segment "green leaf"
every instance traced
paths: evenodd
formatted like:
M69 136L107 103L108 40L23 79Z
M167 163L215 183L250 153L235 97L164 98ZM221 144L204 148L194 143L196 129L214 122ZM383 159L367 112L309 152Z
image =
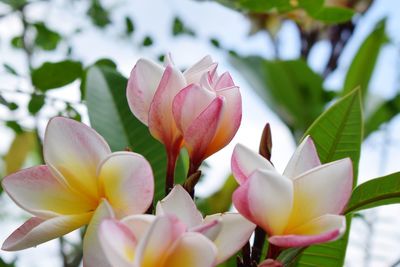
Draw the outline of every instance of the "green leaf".
M321 77L310 69L304 60L275 61L270 61L255 56L251 57L232 57L232 63L249 83L252 87L271 109L275 111L297 136L301 136L307 128L323 110L325 103L325 96L322 85L323 81Z
M339 7L323 7L316 12L314 13L309 13L313 18L325 23L326 24L331 24L342 23L351 20L355 13L352 9Z
M111 22L109 18L109 13L102 5L100 1L101 0L92 0L89 8L86 14L90 17L93 24L101 28L103 28L109 24Z
M11 46L18 49L22 49L24 47L23 40L21 36L16 36L11 39Z
M41 95L35 94L33 95L32 95L30 100L28 104L28 111L33 115L34 115L39 112L40 109L44 106L45 102L45 95Z
M195 36L195 35L194 31L189 28L185 26L179 17L175 17L173 21L172 28L172 35L175 36L186 34L191 36Z
M382 103L366 118L365 127L365 133L364 138L368 137L371 133L379 129L380 126L384 123L388 122L400 113L400 94L399 94L394 97Z
M126 16L128 17L125 17L125 32L127 35L131 35L134 32L135 28L133 21L130 17Z
M373 179L362 184L356 187L352 194L352 195L345 211L346 214L352 212L354 212L362 210L379 206L391 204L400 203L400 171L383 177Z
M6 173L6 175L13 173L21 169L29 153L36 147L37 143L37 138L35 133L31 132L23 132L16 135L7 153L4 158Z
M56 49L61 39L61 35L58 33L47 28L47 26L43 23L36 23L32 25L35 27L36 31L35 43L36 45L44 50L46 50L50 51Z
M358 171L358 167L362 138L362 122L361 99L360 92L358 89L339 100L322 114L311 126L305 134L311 136L316 146L321 162L326 163L347 157L351 158L353 165L354 185L356 184ZM332 267L343 266L348 240L348 236L351 223L351 215L347 215L347 230L342 238L334 242L323 244L315 245L308 248L303 252L296 266L317 266Z
M204 214L209 214L222 213L228 211L232 204L232 195L238 186L238 185L233 175L229 175L226 180L222 187L216 192L207 198L201 199L196 203L200 211Z
M387 43L388 39L385 33L385 20L381 20L376 26L370 35L365 39L354 58L350 66L346 76L343 88L342 94L344 95L352 91L356 87L360 86L363 99L365 99L368 89L369 82L373 73L380 52L383 45Z
M44 92L48 90L61 87L73 82L77 79L81 77L82 73L82 65L80 62L68 60L57 62L47 62L38 68L33 70L31 74L32 76L32 81L33 85L41 91Z
M6 121L6 126L13 130L16 134L20 134L23 133L23 130L21 126L18 122L13 120L8 120L10 121Z
M153 40L150 36L146 36L143 40L142 42L142 46L146 47L154 45L153 44Z
M163 146L150 135L147 127L134 117L129 108L126 98L126 89L127 79L123 77L114 69L103 66L94 66L88 69L85 86L87 105L91 124L107 141L113 151L123 150L128 147L134 151L143 155L151 163L155 179L155 202L164 196L165 186L166 162L166 154ZM178 164L176 171L176 183L182 183L185 176L182 164Z
M19 75L15 69L10 65L6 63L3 63L3 66L7 72L13 75L18 76L19 76Z
M27 0L0 0L0 2L1 2L10 6L15 10L19 10L20 9L25 5L27 4Z
M219 40L215 38L211 38L210 41L211 44L216 48L220 48L221 46Z

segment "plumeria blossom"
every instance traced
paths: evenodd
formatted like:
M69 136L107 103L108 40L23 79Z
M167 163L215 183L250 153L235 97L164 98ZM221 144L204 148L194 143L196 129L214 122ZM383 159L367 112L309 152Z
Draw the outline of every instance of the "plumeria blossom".
M99 247L96 233L100 221L115 213L118 218L133 214L140 214L146 211L152 201L154 186L152 170L148 162L141 155L131 152L120 152L112 153L108 145L103 138L92 129L83 124L67 118L58 117L51 119L46 129L43 148L45 164L19 171L6 177L2 180L2 185L5 191L16 204L34 216L11 234L4 242L2 249L11 251L25 249L64 235L84 225L89 224L84 240L84 266L109 266L97 264L102 262L102 258L95 249Z
M178 219L174 216L168 215L154 217L147 215L132 215L120 221L113 219L107 219L102 222L99 229L99 240L108 261L114 267L210 267L215 266L216 252L216 246L207 238L199 233L191 232L187 232L186 226ZM148 218L154 219L149 221Z
M177 217L181 223L187 227L188 231L201 233L213 241L217 248L217 258L216 263L219 264L225 261L240 249L249 239L256 226L241 215L237 213L222 213L206 216L204 219L190 196L182 186L176 185L167 197L166 197L157 204L156 213L158 216L167 215L173 215Z
M173 154L172 157L176 157L182 145L182 135L175 123L172 111L172 106L173 100L178 93L180 91L188 85L192 83L198 83L202 75L208 71L213 69L217 66L212 60L210 56L205 57L182 73L172 62L171 58L167 54L166 61L166 68L152 61L145 59L140 59L133 68L131 72L127 87L127 97L130 108L134 115L143 123L148 126L150 131L153 136L166 146L167 152Z
M282 175L277 172L269 161L240 144L235 147L232 158L232 171L240 186L233 194L233 204L241 214L264 229L269 235L269 242L280 247L297 247L335 240L341 236L345 229L345 217L341 214L351 194L353 181L352 164L349 158L344 159L321 165L314 143L310 137L306 137L294 153Z
M178 93L173 102L173 113L177 126L182 133L184 140L184 145L188 150L192 164L197 168L205 158L216 152L228 144L232 139L236 133L241 123L242 111L241 97L239 87L235 85L229 73L226 72L219 76L215 69L203 74L199 82L189 85Z

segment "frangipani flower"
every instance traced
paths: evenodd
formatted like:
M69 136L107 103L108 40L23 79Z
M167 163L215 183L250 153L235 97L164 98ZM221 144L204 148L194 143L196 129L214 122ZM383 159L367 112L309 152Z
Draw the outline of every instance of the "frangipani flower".
M44 142L44 158L46 165L37 166L23 170L5 177L2 181L3 188L16 204L34 216L15 231L5 240L2 249L11 251L25 249L66 234L84 225L89 224L84 240L84 266L106 266L99 265L95 262L101 262L101 255L96 255L97 239L96 231L99 221L105 217L109 217L111 208L118 218L133 214L140 214L146 211L152 201L154 186L152 171L150 165L141 155L130 152L123 152L111 153L110 148L102 137L89 127L73 120L60 117L51 119L46 130Z
M217 66L208 55L182 73L179 69L172 64L172 60L167 55L166 68L158 64L146 59L140 59L136 64L131 72L127 87L127 97L130 108L134 115L143 123L148 126L150 131L153 136L166 146L167 152L173 154L172 157L177 155L182 145L182 135L175 123L172 111L172 106L173 100L177 93L191 83L198 83L202 75Z
M294 153L282 175L278 174L270 162L254 152L241 145L235 147L232 158L232 171L240 186L233 194L233 202L238 211L244 216L264 229L269 235L269 242L280 247L297 247L335 240L341 236L345 229L345 216L340 215L348 201L352 190L353 177L351 160L348 158L321 165L313 141L307 136Z
M198 233L186 231L186 226L175 217L170 215L158 216L149 224L146 215L135 215L125 218L120 222L116 220L110 219L105 220L101 223L99 233L99 238L104 252L111 266L116 267L209 267L215 266L216 249L214 244L204 236ZM143 225L149 226L143 229Z
M173 103L173 112L176 123L183 135L184 141L184 145L188 150L193 167L195 171L204 159L216 152L228 144L232 139L236 133L241 123L242 112L241 97L239 87L235 85L228 71L218 77L215 69L204 74L199 83L189 85L177 94Z
M189 194L180 185L176 185L167 197L166 197L157 204L156 213L158 216L167 214L176 216L182 224L184 224L188 229L188 231L201 233L208 237L217 246L217 258L216 263L219 264L225 261L240 249L249 239L256 226L238 213L223 213L206 216L204 220L201 214L197 209L195 204Z

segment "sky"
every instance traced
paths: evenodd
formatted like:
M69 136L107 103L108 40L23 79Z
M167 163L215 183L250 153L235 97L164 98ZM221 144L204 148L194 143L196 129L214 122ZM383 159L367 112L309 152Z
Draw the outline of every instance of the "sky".
M155 58L161 53L170 52L178 66L187 67L209 53L219 64L219 71L230 71L236 83L240 86L243 99L243 118L241 127L231 144L207 160L210 166L197 191L202 196L209 194L218 188L229 173L231 153L235 144L239 142L257 151L260 135L265 123L269 122L272 126L273 144L273 161L278 170L282 171L295 148L295 143L288 129L270 109L257 97L243 77L229 64L226 55L209 43L210 38L217 37L224 47L238 51L242 55L256 54L270 59L274 54L268 36L264 33L258 33L248 38L250 23L240 14L213 2L198 2L186 0L174 0L170 1L154 0L145 1L113 0L102 1L113 10L112 17L113 24L104 30L95 29L84 15L87 6L84 1L75 1L75 5L67 4L67 0L55 0L50 9L45 3L33 5L28 11L28 16L32 21L44 19L47 24L57 29L67 36L71 36L77 27L82 28L82 32L69 38L74 48L72 57L89 64L101 57L111 58L117 63L119 71L127 76L137 60L142 57ZM399 74L400 16L396 13L400 8L400 1L392 0L377 0L372 8L363 18L350 44L343 53L338 69L326 82L325 86L337 91L341 88L345 73L362 40L368 35L377 21L387 16L387 32L393 42L384 48L378 60L378 66L371 83L371 88L376 98L387 98L394 95L399 89ZM399 215L400 208L394 205L389 207L375 209L365 212L365 217L374 222L371 232L362 220L354 220L348 253L345 266L390 266L400 255L396 250L400 243ZM383 129L372 135L364 142L360 164L360 182L397 171L400 146L400 141L397 134L400 129L400 119L398 118ZM14 15L0 20L0 64L10 63L22 73L26 73L24 56L8 46L8 41L22 30L18 20ZM20 259L17 267L58 266L57 249L58 241L51 241L36 248L17 253L0 252L1 256L9 260L13 259L17 254ZM298 58L299 42L293 23L286 23L279 35L280 45L280 53L284 59ZM12 210L14 216L10 219L1 219L0 241L4 238L23 221L26 215L15 211L15 205L4 196L1 200L0 214ZM195 39L185 36L174 38L170 35L172 19L177 15L198 34ZM316 72L321 71L323 60L330 47L321 41L313 51L309 63ZM0 89L30 88L23 80L17 80L7 75L0 68ZM52 96L76 102L80 99L76 83L51 93ZM14 134L0 123L0 154L6 152ZM34 64L38 65L45 60L61 60L66 47L60 46L56 52L51 54L39 53L34 60ZM124 19L127 14L134 19L136 29L132 38L122 38ZM153 36L155 45L149 48L137 48L145 35ZM7 98L26 104L27 98L20 94L6 93ZM49 108L42 112L44 117L40 121L41 135L51 113ZM371 245L371 254L366 263L364 250L366 243ZM10 114L0 106L0 119L9 118ZM28 118L23 120L23 124L29 127L33 122ZM28 116L22 112L16 115L22 119ZM0 4L0 13L7 9ZM80 111L85 112L85 106L79 106ZM75 239L77 234L72 233L69 237ZM87 115L83 120L88 123Z

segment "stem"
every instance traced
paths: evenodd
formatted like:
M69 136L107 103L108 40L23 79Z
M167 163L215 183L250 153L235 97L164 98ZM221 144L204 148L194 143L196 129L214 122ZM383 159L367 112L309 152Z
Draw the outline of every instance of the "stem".
M279 255L281 251L281 248L270 243L269 246L268 251L266 257L266 259L271 259L276 260Z
M253 244L251 256L252 260L258 263L260 260L262 251L265 241L266 237L266 233L265 232L261 227L257 226L255 230L255 233L254 244Z
M245 266L251 266L250 249L250 243L248 242L243 246L242 251L242 265Z
M174 175L177 157L177 153L173 150L169 150L168 148L167 153L167 169L166 176L165 195L167 195L171 191L174 185Z

